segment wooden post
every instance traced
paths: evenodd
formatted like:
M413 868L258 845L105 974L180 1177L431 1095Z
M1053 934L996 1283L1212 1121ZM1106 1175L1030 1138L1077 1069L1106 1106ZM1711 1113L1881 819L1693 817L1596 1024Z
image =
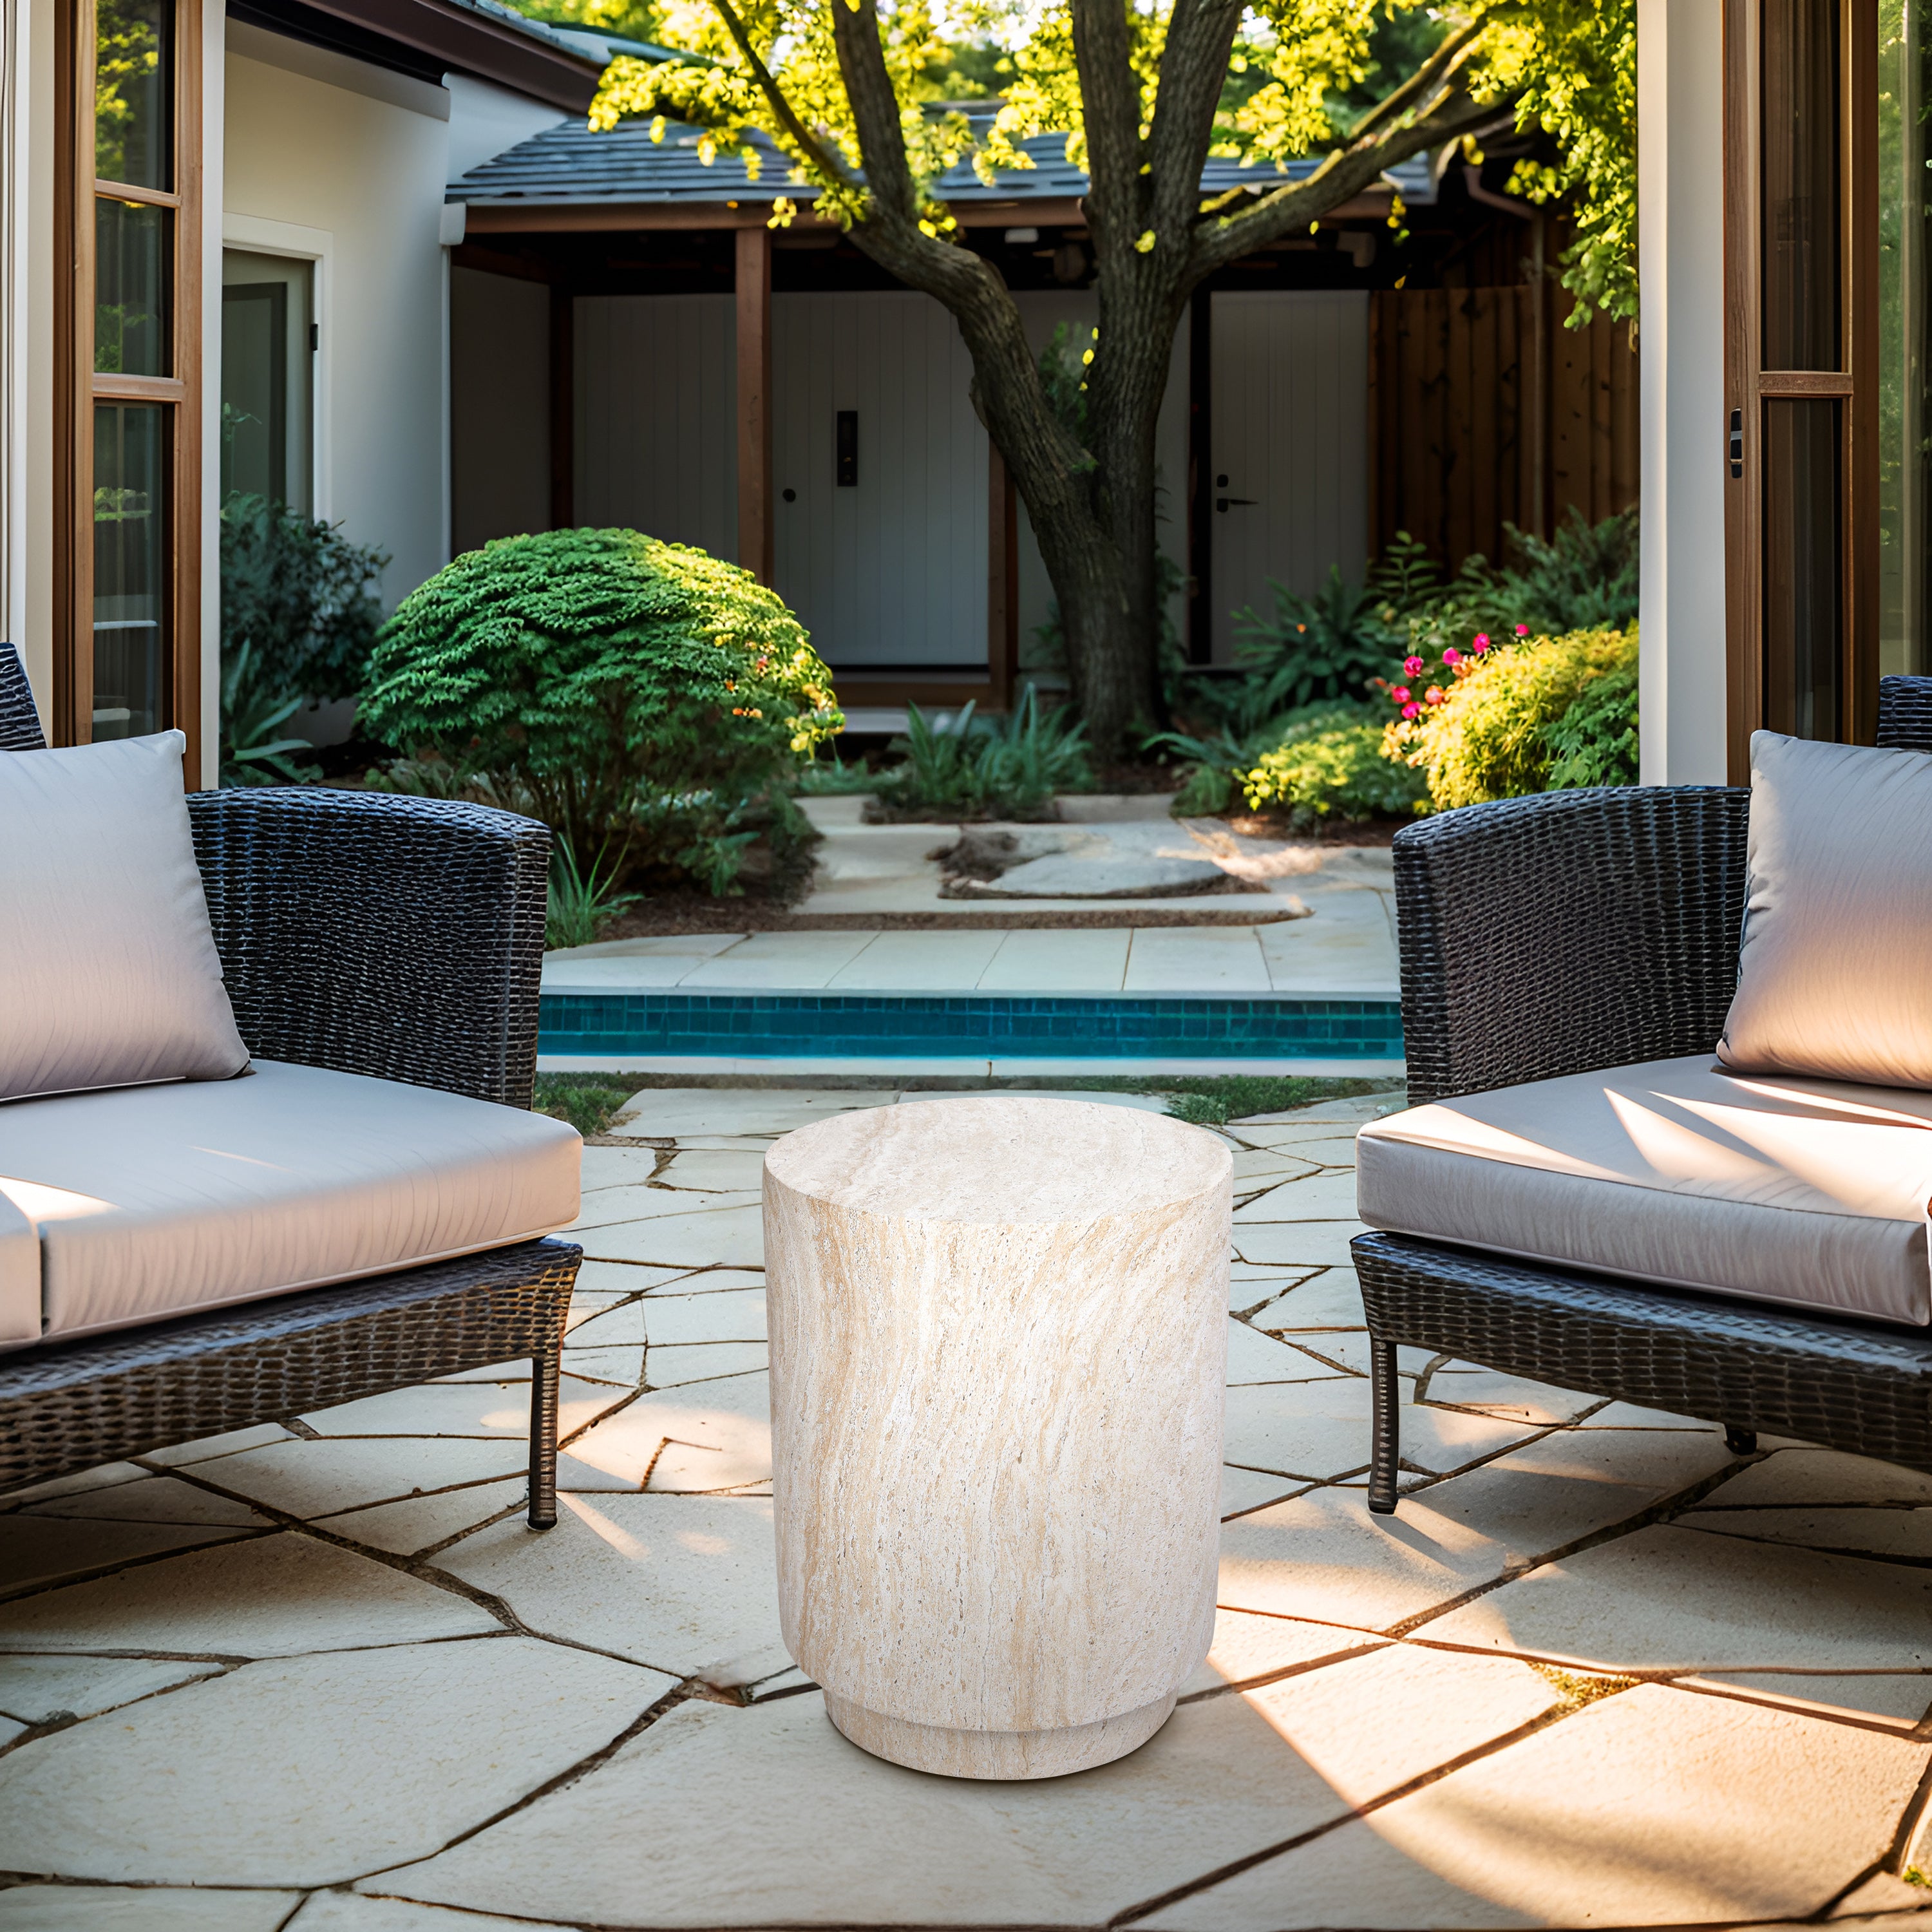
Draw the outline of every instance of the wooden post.
M988 655L990 710L1008 710L1013 703L1016 675L1017 610L1014 593L1016 518L1013 489L1000 451L988 440Z
M574 500L574 291L561 270L550 286L549 334L550 526L554 530L572 528L576 521Z
M771 388L771 255L770 231L761 224L736 230L736 330L738 425L738 561L769 586L774 578Z

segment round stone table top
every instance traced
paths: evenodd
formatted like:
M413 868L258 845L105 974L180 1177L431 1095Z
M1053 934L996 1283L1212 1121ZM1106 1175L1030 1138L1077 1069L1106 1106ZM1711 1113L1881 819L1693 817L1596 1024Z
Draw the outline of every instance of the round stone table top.
M783 1186L838 1208L899 1220L1006 1226L1078 1222L1154 1211L1190 1200L1227 1181L1232 1157L1224 1142L1203 1130L1142 1108L1032 1096L989 1094L857 1110L832 1116L784 1136L766 1154L766 1170Z

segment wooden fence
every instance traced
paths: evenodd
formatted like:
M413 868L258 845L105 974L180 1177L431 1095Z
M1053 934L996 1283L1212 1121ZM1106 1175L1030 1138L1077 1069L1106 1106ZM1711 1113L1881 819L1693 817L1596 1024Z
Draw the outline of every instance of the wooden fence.
M1563 291L1521 286L1380 292L1371 296L1370 373L1371 420L1370 538L1376 554L1400 530L1420 538L1451 569L1473 552L1498 560L1504 551L1504 524L1546 535L1575 506L1594 523L1634 502L1639 488L1639 362L1626 325L1600 320L1578 331L1562 326L1570 304Z

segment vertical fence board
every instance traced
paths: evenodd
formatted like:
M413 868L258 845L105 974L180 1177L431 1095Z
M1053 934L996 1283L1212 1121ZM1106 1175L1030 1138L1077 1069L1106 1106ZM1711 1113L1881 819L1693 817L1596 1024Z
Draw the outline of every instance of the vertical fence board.
M1543 304L1541 397L1532 370L1537 354L1534 291L1518 285L1473 290L1382 291L1370 298L1370 434L1374 454L1371 539L1378 552L1399 530L1415 535L1450 568L1474 552L1498 560L1505 553L1505 524L1534 528L1535 478L1544 476L1546 517L1553 529L1572 507L1595 523L1635 502L1640 476L1638 360L1625 325L1599 319L1581 331L1564 328L1570 299L1553 288Z

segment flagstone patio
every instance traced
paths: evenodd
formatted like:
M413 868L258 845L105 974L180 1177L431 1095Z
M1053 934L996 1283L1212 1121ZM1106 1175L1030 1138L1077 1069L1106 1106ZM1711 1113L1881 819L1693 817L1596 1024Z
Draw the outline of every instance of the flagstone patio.
M516 1926L1144 1928L1172 1931L1818 1923L1932 1927L1932 1892L1899 1874L1921 1862L1932 1750L1932 1478L1774 1439L1738 1458L1714 1427L1406 1353L1408 1495L1395 1519L1367 1515L1366 1339L1348 1259L1354 1129L1387 1101L1339 1103L1231 1126L1237 1173L1221 1618L1214 1651L1168 1726L1136 1754L1097 1772L1022 1786L952 1783L870 1759L837 1734L781 1646L772 1580L758 1168L770 1138L837 1108L938 1100L890 1091L647 1093L617 1144L586 1150L584 1269L566 1368L561 1522L536 1535L520 1519L527 1383L516 1364L112 1466L0 1499L0 1929L4 1932L474 1932Z

